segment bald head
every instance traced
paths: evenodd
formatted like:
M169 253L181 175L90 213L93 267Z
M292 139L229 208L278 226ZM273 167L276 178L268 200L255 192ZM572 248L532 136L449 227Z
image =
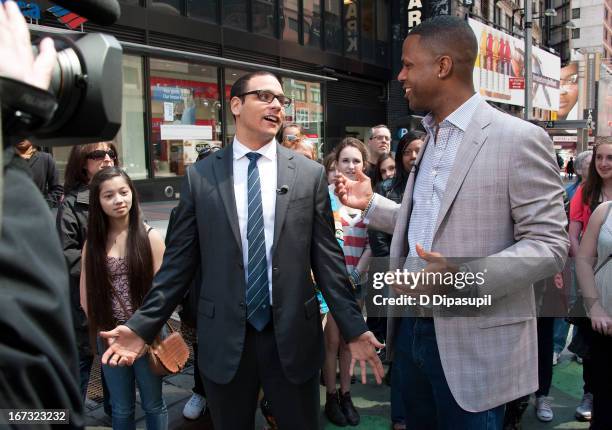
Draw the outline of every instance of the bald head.
M471 80L474 66L478 52L478 43L475 35L473 31L466 20L458 17L446 15L440 15L424 21L413 29L408 36L420 36L420 43L424 45L434 56L447 56L452 58L455 71L464 78Z

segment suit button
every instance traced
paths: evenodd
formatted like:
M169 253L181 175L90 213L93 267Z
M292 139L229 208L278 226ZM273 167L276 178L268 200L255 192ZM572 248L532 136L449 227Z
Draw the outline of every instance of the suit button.
M278 273L279 269L278 267L275 267L272 269L273 273Z
M244 265L243 262L239 262L239 267L242 269L244 269Z
M239 304L240 308L244 308L245 306L245 304L242 300Z

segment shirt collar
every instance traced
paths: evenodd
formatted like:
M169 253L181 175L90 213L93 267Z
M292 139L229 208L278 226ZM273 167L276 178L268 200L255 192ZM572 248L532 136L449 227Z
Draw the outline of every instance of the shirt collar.
M468 126L482 99L478 93L476 93L472 96L442 121L441 125L447 122L458 128L464 132L466 131ZM429 113L423 118L422 123L423 125L429 133L433 134L436 126L434 118L432 113Z
M274 138L268 143L256 151L253 151L244 145L234 136L233 147L233 156L234 160L238 160L244 157L247 153L251 152L255 152L259 153L264 157L272 161L276 160L276 139Z

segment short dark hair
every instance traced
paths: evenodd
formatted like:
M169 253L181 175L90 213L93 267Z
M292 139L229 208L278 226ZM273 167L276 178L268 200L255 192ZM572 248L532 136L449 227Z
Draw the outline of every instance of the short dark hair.
M230 92L230 101L233 97L237 97L241 94L245 93L249 81L253 78L259 76L271 76L278 80L282 87L282 78L275 74L271 72L265 71L254 71L246 74L240 77L232 86Z
M468 66L472 71L478 52L478 42L473 30L465 19L459 17L447 15L442 15L433 17L422 22L411 30L407 37L418 35L424 40L433 53L440 55L445 54L452 56L453 60L463 66Z

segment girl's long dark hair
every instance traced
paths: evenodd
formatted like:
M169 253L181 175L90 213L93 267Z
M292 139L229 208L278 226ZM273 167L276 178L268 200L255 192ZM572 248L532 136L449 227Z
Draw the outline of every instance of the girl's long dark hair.
M403 152L410 143L415 140L424 138L424 133L417 131L409 131L401 137L398 143L395 155L396 169L394 180L392 187L392 189L397 189L403 192L407 182L408 178L410 172L404 169L403 160Z
M377 162L376 164L374 176L375 176L374 182L379 185L383 180L381 171L381 167L382 163L389 159L394 159L392 155L389 153L385 153L379 157ZM397 163L396 165L396 172L397 170Z
M589 166L589 171L587 179L583 189L582 198L582 203L589 206L592 212L598 206L602 191L603 181L596 169L596 160L599 147L605 144L612 144L612 143L603 139L602 143L596 144L593 148L593 153L590 165Z
M85 268L87 287L87 299L90 328L93 332L111 329L124 321L115 321L112 311L113 290L108 269L107 256L107 246L109 221L100 204L100 191L103 183L115 177L122 177L128 185L132 193L132 204L129 214L129 221L126 245L126 260L128 271L129 287L132 311L140 307L146 294L150 288L153 277L153 260L151 246L145 226L141 218L138 197L132 181L124 171L116 167L109 167L98 172L92 179L90 186L90 202L85 264Z

